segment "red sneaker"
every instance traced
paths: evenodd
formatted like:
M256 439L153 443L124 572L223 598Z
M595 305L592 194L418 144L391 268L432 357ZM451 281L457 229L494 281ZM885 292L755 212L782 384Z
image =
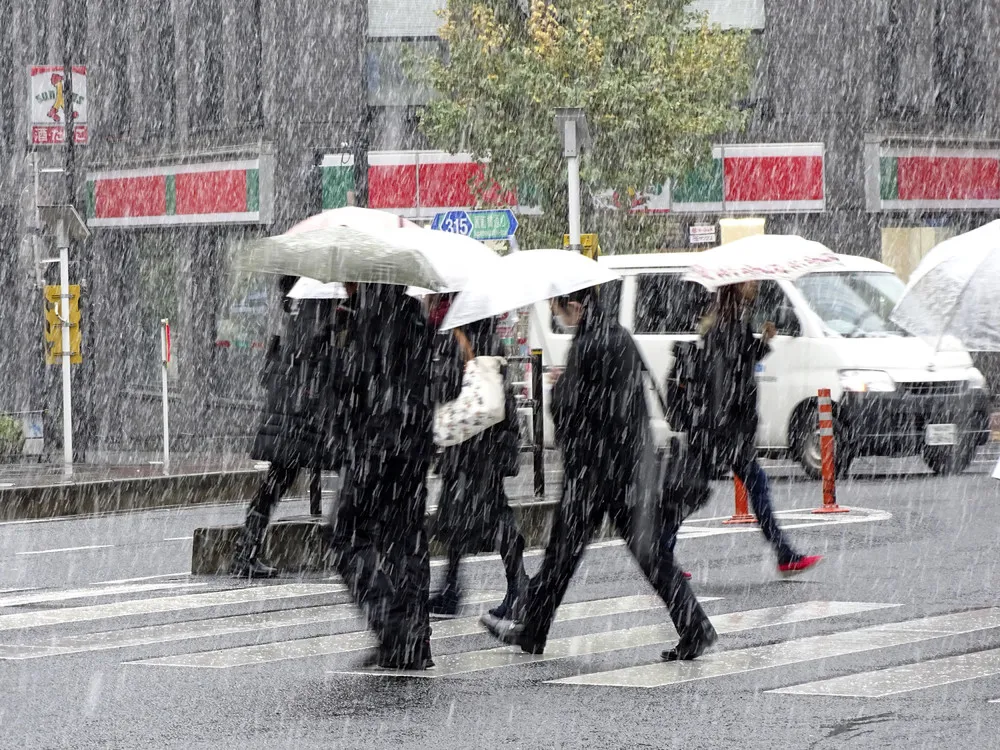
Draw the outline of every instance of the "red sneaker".
M802 556L788 562L778 564L778 570L780 575L787 577L793 576L803 572L817 565L823 558L819 555L814 555L810 556Z
M682 573L684 577L684 578L689 580L693 577L691 573L687 571L683 571Z

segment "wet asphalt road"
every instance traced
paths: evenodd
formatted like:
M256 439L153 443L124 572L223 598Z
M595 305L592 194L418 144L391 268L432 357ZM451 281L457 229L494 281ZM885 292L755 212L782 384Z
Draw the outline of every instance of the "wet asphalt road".
M778 580L773 557L756 531L728 531L715 519L732 513L730 488L721 484L711 506L692 521L677 548L709 613L724 632L710 663L683 674L654 664L672 637L664 611L643 599L650 593L620 544L609 542L589 551L565 600L566 619L553 627L546 661L498 667L492 641L475 628L474 618L503 588L502 566L490 556L468 562L463 582L469 597L462 619L437 626L434 647L440 675L433 679L356 673L366 651L360 623L336 580L291 578L250 586L222 578L188 577L191 529L199 525L239 522L243 509L234 506L151 512L90 519L0 525L0 747L311 748L466 748L470 747L885 748L997 747L1000 712L1000 665L1000 612L975 612L997 606L996 530L1000 527L1000 483L988 478L986 463L957 478L886 474L874 463L838 488L840 503L865 510L818 522L803 512L820 503L820 484L794 478L775 481L775 502L798 548L827 555L822 567L795 580ZM304 500L283 504L285 515L306 513ZM949 620L912 621L957 613Z

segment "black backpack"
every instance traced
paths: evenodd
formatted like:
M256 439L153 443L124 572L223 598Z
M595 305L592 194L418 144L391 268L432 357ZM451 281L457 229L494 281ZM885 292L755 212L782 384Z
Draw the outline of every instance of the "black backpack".
M702 349L694 342L675 345L675 365L667 380L666 397L662 394L650 375L665 416L673 432L682 434L672 437L661 449L660 473L661 477L661 506L680 511L681 517L686 517L705 506L711 495L710 480L713 475L712 431L705 429L708 416L705 406L710 397L708 361Z

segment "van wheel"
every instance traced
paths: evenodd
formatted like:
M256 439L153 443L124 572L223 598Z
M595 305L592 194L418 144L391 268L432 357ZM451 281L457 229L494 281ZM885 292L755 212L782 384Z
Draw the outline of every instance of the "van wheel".
M801 405L793 418L790 429L792 455L800 464L807 475L813 479L822 479L822 455L820 437L816 414L816 402ZM836 415L833 420L835 440L836 476L840 478L846 477L854 458L852 449L847 444Z
M950 475L962 473L970 465L975 453L975 447L968 441L963 441L952 447L925 447L923 451L923 459L926 465L937 475Z

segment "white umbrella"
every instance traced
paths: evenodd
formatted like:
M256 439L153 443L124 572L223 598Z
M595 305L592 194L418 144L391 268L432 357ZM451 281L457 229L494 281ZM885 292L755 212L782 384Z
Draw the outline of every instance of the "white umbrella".
M306 277L302 277L295 284L286 296L292 299L347 299L348 295L344 285L338 282L325 283Z
M324 282L349 282L393 284L419 287L435 291L456 291L462 288L470 276L498 260L498 256L483 244L470 238L437 231L411 227L358 229L332 224L324 228L285 234L238 245L230 267L237 270L309 277Z
M694 281L712 289L727 285L756 280L780 279L793 280L813 271L826 270L840 266L841 262L834 252L822 244L794 235L753 235L702 252L685 275L686 280Z
M286 234L295 234L329 228L333 226L344 226L363 231L374 230L386 230L405 227L415 228L419 226L400 216L384 211L353 206L347 206L338 208L325 210L302 221L287 230Z
M992 351L1000 348L1000 308L996 305L1000 295L1000 221L994 221L972 231L947 240L930 251L912 275L905 291L891 315L892 320L912 334L936 339L939 347L944 337L956 337L967 349Z
M443 322L441 328L448 329L459 327L473 321L495 316L545 300L618 279L619 275L578 253L567 250L546 249L517 252L501 258L497 264L470 279L465 289L457 296Z

